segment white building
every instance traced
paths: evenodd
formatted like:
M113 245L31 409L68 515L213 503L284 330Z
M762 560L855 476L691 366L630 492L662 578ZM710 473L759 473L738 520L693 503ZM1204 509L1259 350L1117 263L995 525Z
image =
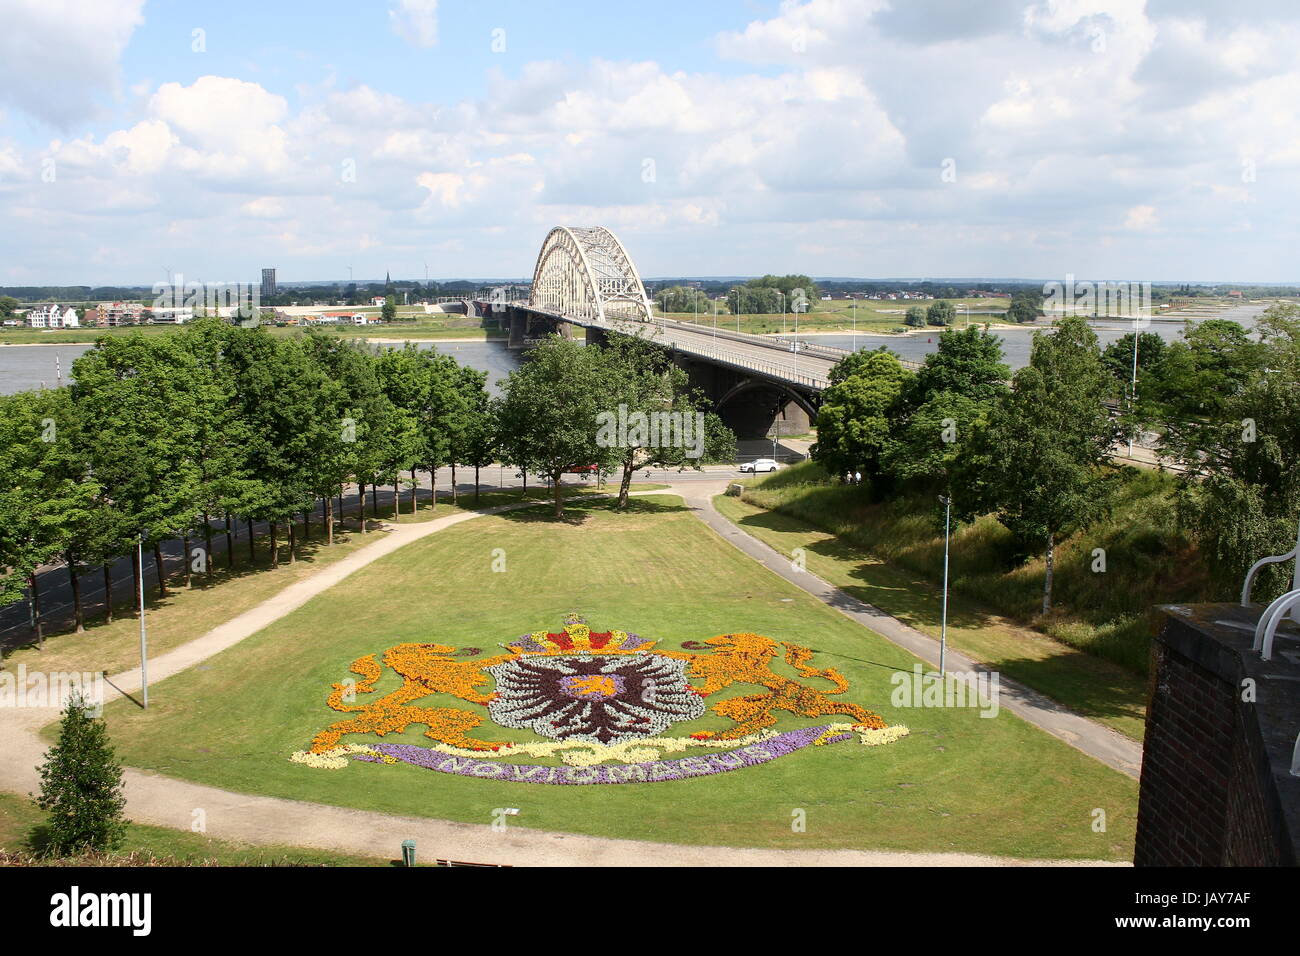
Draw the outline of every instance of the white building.
M71 328L80 328L80 323L75 308L70 306L66 309L61 309L57 303L34 307L27 313L28 323L31 328L46 329Z

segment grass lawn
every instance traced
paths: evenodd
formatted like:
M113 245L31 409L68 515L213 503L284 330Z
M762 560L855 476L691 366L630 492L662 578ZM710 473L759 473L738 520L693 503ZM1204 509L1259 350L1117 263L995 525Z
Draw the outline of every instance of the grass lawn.
M254 846L213 839L197 833L130 823L124 844L116 853L153 857L169 864L214 864L226 866L384 866L393 863L388 859L340 855L326 851L280 846ZM12 794L0 792L0 852L25 853L33 851L32 840L47 815L33 805L32 800Z
M216 557L211 582L195 574L192 588L186 588L179 573L171 575L169 597L159 600L153 575L146 577L147 621L150 656L162 654L249 610L299 580L347 556L374 541L381 521L394 522L391 508L380 508L379 521L367 517L372 533L360 534L353 505L346 524L335 524L335 545L326 548L318 514L314 517L310 540L304 540L302 526L298 524L300 549L296 563L288 563L285 530L280 533L281 561L277 569L270 569L268 536L260 534L256 540L257 562L249 563L246 539L235 543L235 567L226 569L224 551ZM29 671L119 672L139 666L139 628L130 594L134 586L129 575L113 582L120 599L115 605L116 620L105 624L99 604L88 603L86 632L47 634L42 650L32 645L15 650L2 661L9 670L24 662ZM486 490L476 504L474 493L461 493L453 505L446 490L440 492L436 510L428 499L421 499L414 515L404 492L399 524L427 521L453 513L525 500L522 489ZM551 493L548 488L528 488L526 498L549 502ZM566 489L566 496L599 493L594 484ZM652 490L666 486L644 483L632 485L632 490ZM85 580L98 583L98 576L93 573Z
M799 315L799 333L856 330L861 333L888 333L903 327L906 309L914 304L926 308L936 300L859 300L855 310L851 300L818 301L812 304L809 311ZM986 315L981 313L992 310L1002 313L1009 305L1009 299L979 298L946 299L953 303L958 313L957 324L961 325L965 319L964 306L973 322L1002 321L1002 314ZM783 319L780 313L770 314L741 314L738 330L755 334L787 332L794 332L794 316L788 312ZM712 328L714 324L713 313L668 313L667 318ZM736 330L738 316L721 312L717 317L718 328Z
M480 518L428 537L376 562L236 647L156 685L147 714L120 700L106 708L109 731L125 764L243 792L490 825L494 808L517 807L516 826L681 843L794 848L860 848L974 852L1034 858L1131 859L1137 784L1004 711L991 720L972 709L897 709L890 706L891 673L911 670L914 658L764 570L721 540L670 496L646 496L620 516L601 500L575 502L564 521L551 520L544 508ZM494 653L499 643L540 628L556 629L571 610L584 614L597 630L615 626L656 639L664 650L726 632L748 630L813 647L815 665L839 668L851 684L845 698L912 728L911 737L870 749L854 742L803 749L765 764L718 775L652 784L562 787L458 777L406 765L354 764L340 770L313 769L287 760L339 716L324 704L332 682L347 678L350 661L404 641L435 641ZM672 727L673 736L726 726L721 718L710 714ZM535 740L530 731L500 729L486 723L478 729L494 739ZM383 741L427 745L418 725ZM1094 807L1107 811L1108 831L1092 832ZM792 812L806 810L807 832L791 832ZM778 730L827 722L786 716ZM493 572L494 548L504 552L506 573ZM380 694L398 685L388 671L376 687ZM483 712L476 704L428 698ZM735 684L722 697L754 691ZM379 738L352 736L347 742L377 742Z
M950 602L947 635L951 646L993 667L1002 673L1134 739L1141 740L1145 727L1146 681L1125 669L1010 621L960 596ZM804 548L808 570L822 579L937 639L941 623L941 591L920 576L885 562L806 522L744 502L736 497L718 496L714 500L719 512L748 533L785 554Z

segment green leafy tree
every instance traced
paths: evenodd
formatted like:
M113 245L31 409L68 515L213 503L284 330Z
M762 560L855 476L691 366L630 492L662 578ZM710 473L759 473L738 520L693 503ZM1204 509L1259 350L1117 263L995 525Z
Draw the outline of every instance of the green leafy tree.
M956 313L953 303L945 300L937 300L928 307L925 314L927 324L933 326L949 326L954 322Z
M905 326L918 328L925 327L927 323L926 316L926 309L918 305L912 305L906 311L904 320Z
M110 851L120 846L125 836L123 776L107 734L104 722L89 715L86 701L75 692L63 710L57 742L46 752L44 762L38 768L41 784L36 806L50 814L45 829L46 851L58 855Z
M394 321L396 317L396 305L394 295L388 295L381 309L381 318L386 323L390 323Z
M194 357L175 336L147 336L137 331L125 336L104 336L73 364L72 397L85 424L83 440L95 479L133 526L132 532L153 547L160 594L167 595L161 542L194 525L199 509L198 423L213 399Z
M552 481L555 517L563 516L561 477L573 467L594 464L608 468L613 454L596 441L598 414L615 406L616 382L603 349L582 346L554 335L531 353L521 368L511 373L504 384L504 393L497 406L502 452L508 462L533 469Z
M1012 295L1006 317L1008 321L1022 324L1035 322L1042 313L1042 294L1035 290L1021 290Z
M1055 548L1061 536L1086 525L1105 511L1109 483L1101 470L1120 432L1103 403L1115 393L1115 382L1102 364L1095 334L1082 318L1072 317L1060 321L1054 334L1035 333L1029 364L1016 373L1010 394L992 410L987 427L977 435L971 455L964 457L957 486L969 489L961 501L953 500L961 517L970 518L985 511L995 511L999 520L1027 547L1041 541L1046 564L1042 609L1045 615L1051 609Z
M860 354L865 358L856 359L851 373L825 390L817 417L818 442L811 449L812 457L823 465L830 474L841 475L857 471L874 480L883 472L882 462L891 454L894 441L893 420L909 374L890 352L879 350Z
M735 436L715 415L711 423L705 411L706 400L689 386L688 373L670 360L663 349L640 338L616 335L605 352L612 372L610 395L611 406L604 410L605 429L599 439L613 452L613 467L622 469L617 507L625 510L633 475L638 469L650 466L701 469L701 462L734 456Z
M1300 305L1281 304L1272 307L1257 321L1258 343L1247 351L1249 365L1246 374L1218 404L1217 415L1179 433L1170 451L1185 468L1179 499L1180 515L1197 535L1216 582L1226 597L1235 594L1249 566L1262 556L1287 552L1294 546L1300 514ZM1268 567L1261 575L1255 600L1268 599L1282 592L1290 578L1279 566ZM1221 369L1204 373L1222 378L1228 374Z

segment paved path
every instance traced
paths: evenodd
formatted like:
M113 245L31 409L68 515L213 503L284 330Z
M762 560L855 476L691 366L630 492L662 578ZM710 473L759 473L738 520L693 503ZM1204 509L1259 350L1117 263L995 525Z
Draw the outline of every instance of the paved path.
M810 572L797 570L790 558L743 531L717 511L711 500L721 487L703 484L677 489L689 505L718 534L777 575L937 668L940 642L818 578ZM1136 779L1140 774L1142 745L1098 723L1077 714L1039 693L999 674L1000 706L1106 764ZM948 647L946 661L947 670L990 673L989 668Z
M291 845L365 856L398 856L402 839L415 839L422 859L437 858L518 865L579 866L613 865L898 866L1109 865L1099 861L1039 861L957 854L845 850L772 850L662 844L532 830L518 825L494 832L487 821L480 825L393 815L228 791L129 768L124 772L128 816L136 822L190 830L196 809L203 809L208 837L258 845ZM254 608L150 662L151 685L235 645L377 559L426 536L475 517L538 505L529 501L456 514L423 523L384 527L372 544L298 582ZM38 730L57 717L57 708L0 708L0 738L5 741L4 759L0 763L0 789L21 793L33 792L40 783L35 769L46 750ZM711 509L710 497L724 484L700 483L699 489L687 485L635 494L679 494L713 527L733 542L750 539ZM140 690L139 668L112 676L105 702ZM789 562L761 558L770 568ZM875 619L869 626L879 631L881 622Z

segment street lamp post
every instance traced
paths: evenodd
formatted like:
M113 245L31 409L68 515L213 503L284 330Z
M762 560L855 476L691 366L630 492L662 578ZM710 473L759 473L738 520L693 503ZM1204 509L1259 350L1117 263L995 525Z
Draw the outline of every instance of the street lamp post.
M1130 388L1130 410L1135 403L1136 395L1136 383L1138 356L1138 341L1139 333L1137 321L1135 319L1133 333L1134 339L1133 346L1132 369L1132 374ZM1131 460L1133 453L1133 436L1130 431L1130 438L1128 444L1128 456Z
M945 504L945 543L943 589L941 620L941 637L939 663L941 678L946 674L946 626L949 588L949 550L950 530L951 494L947 496L940 496L939 500Z
M148 706L147 649L147 638L145 616L144 591L144 572L142 556L142 535L138 535L137 541L138 594L140 631L140 646L142 705L146 710Z

